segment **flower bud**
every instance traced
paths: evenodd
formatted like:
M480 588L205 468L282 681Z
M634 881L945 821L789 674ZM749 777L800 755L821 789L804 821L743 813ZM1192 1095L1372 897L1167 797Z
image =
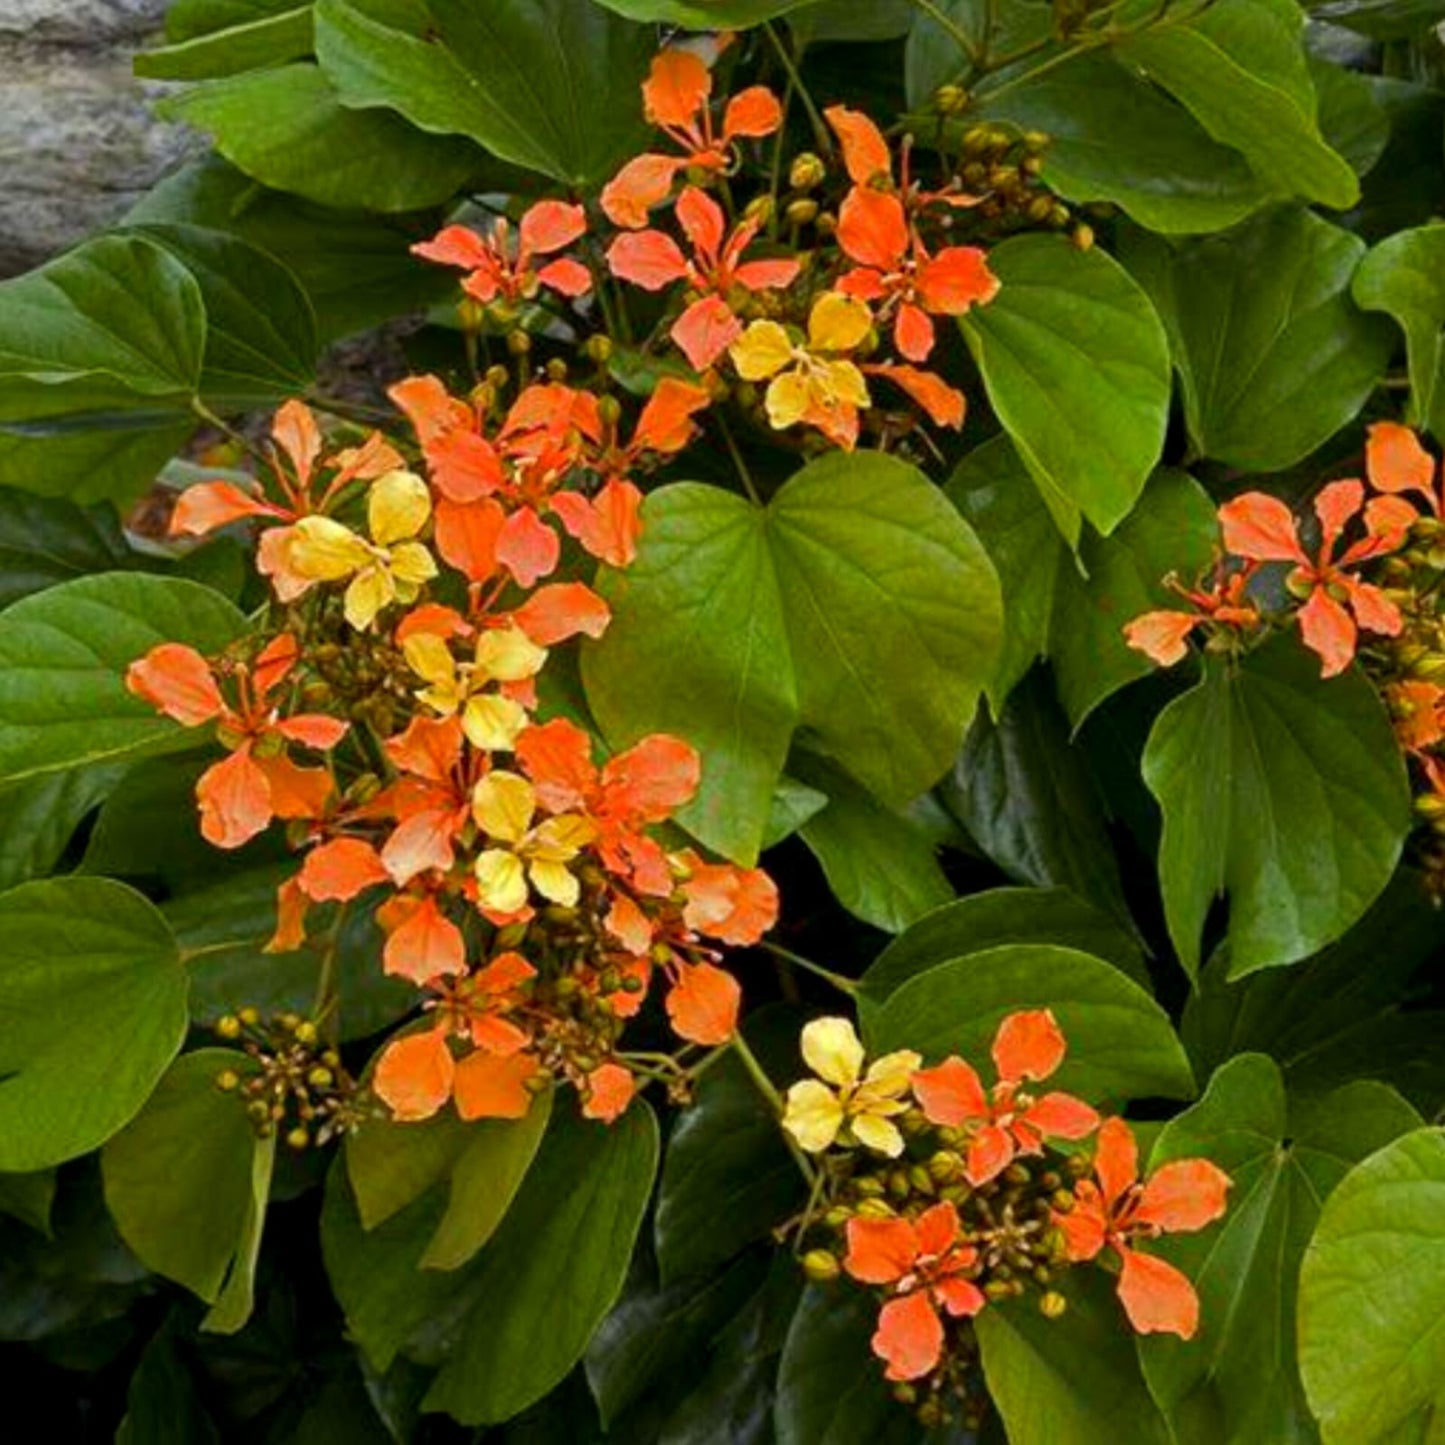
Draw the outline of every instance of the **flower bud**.
M940 114L948 116L956 115L968 108L970 98L968 92L964 87L954 84L946 84L936 90L933 98L935 108Z
M825 163L819 156L811 152L803 152L792 161L789 173L789 183L793 190L806 192L813 189L826 178L827 170Z
M890 1219L895 1217L895 1210L884 1200L880 1198L866 1198L857 1205L856 1213L858 1217L873 1219Z
M507 333L506 344L508 353L516 357L524 357L532 351L532 339L529 333L520 329L513 329Z
M1071 242L1078 251L1085 252L1089 251L1094 246L1095 236L1093 229L1085 223L1079 223L1074 229L1070 236Z
M1058 1319L1067 1311L1067 1300L1059 1291L1050 1290L1041 1295L1039 1302L1040 1313L1049 1319Z
M316 1042L319 1036L315 1024L309 1020L298 1020L293 1029L294 1035L298 1042L305 1044L312 1044Z
M788 203L783 215L790 225L799 226L809 224L817 218L820 209L816 201L808 198L798 198Z
M254 1027L260 1022L260 1015L256 1008L249 1006L239 1009L237 1016L240 1023L248 1027Z
M300 1125L287 1132L285 1141L289 1148L298 1152L305 1150L310 1142L310 1135L308 1130Z
M223 1015L217 1022L215 1026L215 1032L223 1038L232 1040L238 1038L242 1031L241 1021L233 1015Z
M238 1088L240 1081L239 1076L234 1070L226 1069L217 1074L215 1082L218 1089L223 1092L231 1092Z
M817 1283L825 1283L838 1278L841 1272L841 1266L836 1256L826 1249L815 1249L803 1254L801 1261L803 1270L808 1279Z

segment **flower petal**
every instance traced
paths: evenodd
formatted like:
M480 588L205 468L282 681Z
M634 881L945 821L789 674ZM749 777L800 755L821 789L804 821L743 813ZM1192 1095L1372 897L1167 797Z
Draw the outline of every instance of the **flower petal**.
M1197 1330L1199 1313L1199 1299L1193 1285L1181 1271L1158 1257L1139 1253L1131 1249L1119 1248L1122 1265L1118 1293L1132 1327L1139 1333L1170 1333L1186 1340L1191 1339Z
M942 1322L926 1292L919 1291L887 1302L880 1312L877 1329L870 1342L873 1352L888 1363L886 1377L894 1381L911 1380L928 1374L938 1363L941 1356L944 1338Z
M844 1119L843 1107L835 1093L819 1080L803 1080L792 1085L787 1092L782 1125L801 1148L810 1153L820 1153L830 1147L837 1137Z
M850 1087L858 1081L864 1058L863 1046L851 1021L845 1017L831 1016L810 1021L801 1031L801 1052L806 1063L821 1079L840 1087Z
M372 1085L375 1092L392 1110L394 1118L401 1121L416 1121L432 1117L451 1098L455 1067L444 1032L433 1030L394 1039L386 1046L375 1068Z
M1063 1060L1067 1048L1063 1033L1050 1009L1019 1011L1006 1017L1000 1025L992 1045L992 1055L1001 1080L1012 1084L1024 1080L1042 1080L1055 1072Z
M1202 1159L1175 1160L1159 1167L1146 1182L1133 1217L1137 1222L1155 1227L1165 1232L1192 1232L1203 1228L1224 1215L1227 1205L1227 1194L1232 1182L1229 1176L1212 1162Z
M951 1056L935 1068L916 1071L912 1078L912 1090L929 1121L938 1125L957 1127L967 1122L989 1118L990 1113L986 1092L975 1069L957 1056Z
M847 1221L846 1234L847 1249L842 1266L853 1278L868 1284L891 1284L911 1271L921 1252L919 1235L913 1224L902 1218L877 1219L854 1216Z
M705 961L695 965L680 964L678 981L666 996L666 1010L674 1031L688 1041L710 1047L726 1044L735 1034L742 990L733 975Z
M453 1092L458 1114L467 1121L483 1118L519 1119L525 1117L531 1106L533 1095L526 1085L538 1072L535 1058L524 1052L502 1057L479 1048L456 1063Z

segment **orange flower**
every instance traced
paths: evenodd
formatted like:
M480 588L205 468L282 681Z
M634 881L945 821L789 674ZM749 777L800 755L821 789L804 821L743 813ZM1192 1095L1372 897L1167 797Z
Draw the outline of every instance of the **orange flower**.
M1337 544L1348 522L1361 512L1365 489L1360 481L1353 479L1331 482L1316 497L1314 507L1322 531L1318 557L1312 560L1301 544L1290 509L1282 500L1255 491L1226 502L1219 512L1226 548L1231 552L1252 561L1284 561L1296 563L1289 580L1291 588L1307 595L1299 616L1302 640L1322 659L1322 677L1340 674L1354 660L1358 628L1390 636L1397 635L1404 624L1399 611L1379 588L1359 580L1347 570L1396 549L1404 539L1391 516L1367 518L1367 523L1384 523L1386 530L1372 529L1336 557Z
M598 769L592 761L592 742L588 734L564 718L523 730L515 744L516 760L533 784L538 801L551 813L577 813L591 820L597 829L593 845L607 869L645 893L664 897L672 891L673 877L661 846L645 832L648 825L666 820L695 794L700 776L700 761L695 750L680 740L663 735L648 736Z
M1196 628L1212 623L1244 629L1256 625L1260 620L1258 611L1245 595L1250 572L1235 572L1226 576L1219 570L1210 589L1184 589L1171 576L1166 583L1194 606L1192 611L1161 609L1144 614L1124 626L1126 643L1161 666L1170 667L1183 659L1187 652L1187 640Z
M514 245L508 220L498 219L485 238L458 224L445 227L433 240L412 246L412 253L434 262L460 267L468 272L461 285L468 294L486 305L500 298L512 305L533 299L543 285L567 297L579 297L591 288L591 276L585 265L571 258L558 258L538 267L535 260L566 248L586 232L584 207L548 199L535 204L521 217Z
M452 1099L460 1117L468 1122L482 1118L523 1119L529 1110L534 1096L529 1084L537 1076L538 1066L532 1055L520 1053L502 1058L479 1049L459 1059L453 1055L445 1031L439 1029L395 1039L387 1045L377 1063L373 1079L374 1092L391 1108L395 1119L403 1122L420 1121L433 1116Z
M964 420L966 401L961 391L948 385L935 373L910 366L898 364L872 364L861 367L865 375L882 377L897 386L925 411L934 425L960 430Z
M986 1092L975 1069L955 1055L936 1067L913 1074L912 1090L931 1123L965 1130L969 1136L964 1174L975 1187L991 1181L1010 1165L1017 1154L1040 1154L1045 1138L1082 1139L1099 1127L1099 1116L1088 1104L1066 1093L1052 1092L1036 1099L1021 1088L1026 1081L1041 1081L1056 1071L1063 1060L1067 1045L1051 1010L1017 1012L1002 1020L991 1049L1000 1082Z
M585 1097L582 1108L583 1116L612 1124L625 1111L635 1094L636 1082L631 1072L624 1066L615 1062L607 1062L587 1075Z
M603 189L600 201L609 220L629 230L646 226L649 210L667 200L677 175L687 169L724 172L733 164L735 142L742 138L760 138L774 133L782 123L782 108L776 97L764 87L753 87L733 97L725 109L721 131L715 132L709 106L713 79L702 59L688 51L669 47L653 59L649 78L642 87L647 121L661 128L681 149L682 155L644 154L628 162Z
M423 986L441 976L466 973L464 938L459 927L447 917L435 893L426 892L419 894L398 894L376 910L376 920L387 937L383 953L383 972L404 978Z
M895 1381L911 1380L928 1374L939 1362L945 1337L939 1308L956 1317L977 1315L987 1299L969 1275L978 1262L978 1252L963 1238L959 1218L954 1204L945 1202L932 1206L915 1220L852 1217L847 1224L847 1250L843 1267L854 1278L864 1283L895 1287L895 1295L882 1307L871 1347L887 1364L886 1378Z
M707 863L691 850L685 850L677 856L685 870L682 888L685 897L684 922L691 929L736 947L750 946L758 942L777 920L779 902L777 888L770 876L762 869Z
M1413 752L1429 747L1445 738L1445 688L1424 679L1407 679L1388 685L1385 690L1397 735L1402 745Z
M666 1011L674 1031L688 1041L710 1047L727 1043L735 1033L741 1002L741 987L730 973L710 963L689 963L678 961L675 966L676 979L665 1000Z
M671 237L658 230L631 231L616 238L608 252L608 263L614 275L653 292L680 280L700 294L673 324L670 335L696 371L712 366L741 333L742 325L733 308L732 293L784 288L792 284L802 269L798 258L769 259L744 262L740 258L761 229L760 221L742 221L726 236L723 209L702 190L691 186L683 190L676 207L678 220L694 251L690 260Z
M232 750L229 757L206 770L197 783L202 835L217 847L238 848L262 831L274 817L301 819L321 817L334 786L328 769L302 767L290 761L285 748L291 743L326 752L337 745L350 725L320 713L283 718L271 698L299 659L299 644L287 633L271 640L250 667L237 665L231 671L240 699L234 708L224 699L211 664L192 648L179 644L160 644L130 666L125 677L128 689L183 725L192 727L216 721L219 741Z
M1445 516L1441 495L1434 487L1435 464L1413 431L1397 423L1379 422L1369 426L1366 453L1367 474L1373 488L1399 499L1381 498L1372 499L1372 531L1388 530L1381 519L1393 515L1406 529L1417 518L1414 509L1407 513L1399 505L1405 501L1399 494L1412 492L1422 498L1428 511L1437 517Z
M1130 1241L1157 1238L1163 1233L1196 1232L1224 1215L1231 1179L1213 1163L1199 1158L1163 1164L1146 1182L1139 1181L1137 1144L1127 1123L1112 1117L1101 1126L1094 1163L1095 1180L1081 1180L1075 1188L1075 1207L1053 1220L1065 1235L1071 1261L1094 1260L1107 1244L1120 1258L1119 1297L1134 1328L1141 1333L1168 1332L1189 1340L1197 1330L1199 1302L1192 1284L1178 1269L1161 1259L1135 1251Z

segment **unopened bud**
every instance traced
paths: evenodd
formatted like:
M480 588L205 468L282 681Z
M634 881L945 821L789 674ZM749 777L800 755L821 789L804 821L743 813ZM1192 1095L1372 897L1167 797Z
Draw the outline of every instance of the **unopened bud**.
M532 339L529 333L520 329L513 329L507 333L506 344L508 353L519 358L528 355L532 349Z
M954 84L947 84L938 88L934 95L934 106L941 115L957 115L969 106L969 93L964 87Z
M260 1015L256 1008L248 1006L240 1009L237 1016L241 1024L254 1028L260 1021Z
M1078 251L1085 252L1091 250L1095 241L1095 234L1092 228L1086 224L1080 223L1073 230L1070 237L1071 242Z
M233 1015L225 1015L218 1020L214 1030L222 1037L226 1039L236 1039L242 1031L241 1021Z
M1064 1295L1051 1289L1040 1296L1039 1307L1041 1314L1050 1319L1058 1319L1067 1311L1067 1301Z
M841 1266L836 1256L827 1249L814 1249L803 1255L801 1262L804 1273L812 1282L825 1283L838 1278L841 1272Z
M866 1198L859 1203L856 1211L857 1217L873 1219L890 1219L895 1217L895 1211L886 1201L880 1198Z
M287 1133L285 1141L289 1148L298 1152L306 1149L310 1142L310 1135L308 1130L298 1125Z
M798 198L788 203L784 212L785 219L791 225L799 226L809 224L817 218L820 209L817 202L809 198Z
M789 173L789 184L795 191L811 191L825 179L827 172L826 165L819 156L811 152L804 152L793 160Z
M234 1070L226 1069L217 1074L215 1082L218 1089L223 1092L231 1092L238 1088L240 1081L239 1076Z
M296 1039L303 1044L311 1044L316 1042L319 1036L315 1024L309 1020L300 1020L295 1024L293 1032Z

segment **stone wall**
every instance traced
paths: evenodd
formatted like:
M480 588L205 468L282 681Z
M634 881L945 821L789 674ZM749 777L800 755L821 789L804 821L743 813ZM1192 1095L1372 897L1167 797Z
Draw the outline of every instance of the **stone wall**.
M133 51L157 37L168 0L0 0L0 277L27 269L112 221L175 163L190 143L182 131L158 123L148 112L142 88L130 72Z

